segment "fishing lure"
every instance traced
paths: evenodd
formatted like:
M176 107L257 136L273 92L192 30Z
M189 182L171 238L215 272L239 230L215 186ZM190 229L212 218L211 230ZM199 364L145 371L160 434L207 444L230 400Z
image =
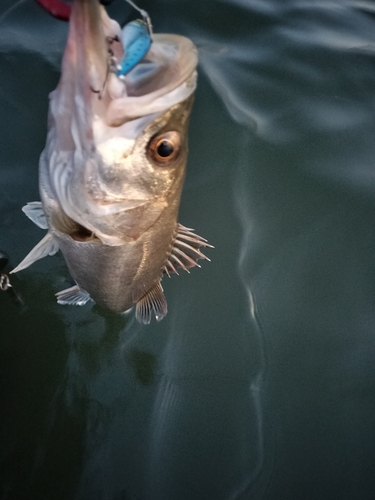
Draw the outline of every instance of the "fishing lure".
M72 8L70 0L34 0L42 7L53 16L59 19L64 21L68 21L70 17ZM100 0L101 3L105 5L110 4L112 0ZM133 3L127 0L129 3Z
M53 16L64 21L68 21L70 16L71 10L71 5L68 4L61 0L36 0L36 2L44 8L48 12Z
M117 68L116 74L119 78L123 78L127 74L140 62L147 53L149 51L152 41L150 29L150 23L144 20L138 19L127 24L123 29L121 39L125 54L125 55L121 62L117 64L116 68Z
M152 27L151 20L148 14L145 10L141 9L131 0L126 0L132 7L140 13L143 19L138 19L127 24L122 31L121 40L124 50L125 55L121 62L116 64L116 74L119 78L123 78L140 62L150 49L152 41Z
M127 24L123 29L121 39L125 54L123 59L115 64L115 73L120 78L124 78L143 58L149 50L152 42L152 27L150 18L147 12L140 8L130 0L124 0L140 13L143 19L138 19ZM71 13L71 6L62 0L36 0L36 2L46 9L53 16L63 20L68 20Z

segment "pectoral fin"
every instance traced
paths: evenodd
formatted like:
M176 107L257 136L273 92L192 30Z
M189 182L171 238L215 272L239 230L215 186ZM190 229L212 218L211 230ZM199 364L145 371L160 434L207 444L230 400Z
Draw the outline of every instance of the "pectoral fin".
M41 202L30 202L26 205L22 207L22 211L26 214L27 217L39 227L43 229L48 229L48 226L43 207Z
M55 294L58 304L65 305L74 305L81 306L85 305L88 301L92 300L90 294L76 285L72 287L59 292Z
M207 240L196 234L195 234L193 229L185 227L180 224L177 224L175 239L171 252L163 270L169 277L171 272L178 274L177 268L180 267L188 273L190 268L195 266L200 267L196 260L203 259L210 261L211 260L200 251L201 247L215 248L212 245L208 244Z
M136 319L141 323L145 324L149 324L152 318L152 314L154 314L157 321L161 321L167 313L167 303L160 282L157 282L136 304L136 308L135 315Z
M49 231L46 235L31 251L21 262L16 268L12 270L10 274L18 272L30 266L32 263L49 255L54 255L59 249L58 243L55 240Z

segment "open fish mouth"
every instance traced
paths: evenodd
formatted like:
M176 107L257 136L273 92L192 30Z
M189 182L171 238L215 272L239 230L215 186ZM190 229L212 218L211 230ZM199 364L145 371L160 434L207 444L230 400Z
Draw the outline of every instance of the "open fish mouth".
M109 125L118 126L132 119L161 112L167 108L188 98L195 89L196 85L196 75L195 70L197 63L197 54L194 44L188 39L179 35L167 34L154 34L151 48L141 62L134 67L120 82L116 74L111 74L108 83L108 92L113 98L106 113L106 120Z
M64 90L63 94L75 105L80 101L95 114L99 114L108 126L117 126L135 118L160 112L176 103L186 99L195 90L196 82L197 51L191 40L180 35L168 34L152 34L152 43L147 53L127 74L119 76L116 70L119 62L123 59L126 48L121 28L115 20L109 18L104 8L95 0L75 0L72 10L69 34L63 62L60 86ZM98 94L103 103L98 103L93 94Z

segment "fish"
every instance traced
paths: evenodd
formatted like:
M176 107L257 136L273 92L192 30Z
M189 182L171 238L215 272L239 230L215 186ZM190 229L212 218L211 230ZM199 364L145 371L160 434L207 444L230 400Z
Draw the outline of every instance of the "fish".
M123 33L117 21L110 19L104 7L96 0L74 0L70 17L69 33L63 58L61 76L57 87L50 95L47 140L39 161L39 189L41 201L29 202L22 210L37 226L48 231L44 237L11 273L19 272L38 260L61 251L75 285L56 294L58 304L84 305L91 300L114 313L123 313L135 307L135 317L140 323L149 324L154 316L158 322L168 313L167 303L161 283L163 277L199 266L198 259L210 260L201 250L214 247L192 229L178 223L178 214L187 161L188 145L187 131L197 80L198 51L191 40L181 35L150 33L152 41L145 55L126 73L121 62L127 60L127 48L123 43ZM134 27L131 36L131 47L136 47Z

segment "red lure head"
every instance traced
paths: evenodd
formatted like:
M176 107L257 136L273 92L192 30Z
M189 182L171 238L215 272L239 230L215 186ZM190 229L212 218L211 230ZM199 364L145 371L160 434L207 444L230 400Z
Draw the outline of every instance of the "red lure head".
M67 3L63 0L35 0L39 4L53 16L64 21L68 21L71 13L71 5Z

